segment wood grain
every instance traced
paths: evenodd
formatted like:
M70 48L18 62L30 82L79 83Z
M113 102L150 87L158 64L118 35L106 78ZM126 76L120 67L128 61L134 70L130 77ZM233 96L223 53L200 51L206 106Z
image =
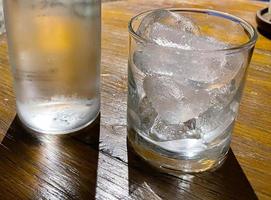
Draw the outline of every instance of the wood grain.
M227 12L242 17L256 26L255 19L256 11L268 5L259 2L247 1L175 0L127 0L129 1L109 2L103 4L102 72L102 97L101 120L71 138L64 138L45 136L35 137L26 132L21 126L17 118L13 121L15 114L15 100L12 88L12 80L8 64L6 39L2 36L0 44L0 141L4 140L0 143L0 199L102 199L228 199L257 199L254 189L259 199L271 199L271 101L271 41L262 35L259 36L248 73L247 82L237 122L235 126L231 152L228 159L221 169L214 172L193 175L185 174L181 177L175 177L159 173L144 163L127 147L126 138L126 109L128 40L127 23L132 16L144 10L163 7L194 7L214 9Z
M2 141L5 135L5 134L9 127L15 115L15 100L12 86L12 82L13 80L11 75L9 66L8 62L7 49L7 45L5 36L0 36L0 66L0 118L0 142Z

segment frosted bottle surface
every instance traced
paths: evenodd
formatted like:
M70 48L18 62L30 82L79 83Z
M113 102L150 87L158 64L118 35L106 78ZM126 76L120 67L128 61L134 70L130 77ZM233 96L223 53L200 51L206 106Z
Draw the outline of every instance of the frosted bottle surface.
M93 121L99 113L100 105L99 85L100 67L100 1L88 0L83 0L73 1L69 0L63 1L24 1L6 0L4 3L5 16L8 38L10 61L12 67L14 78L16 94L17 111L20 118L27 127L38 132L56 134L63 134L75 131L80 129Z

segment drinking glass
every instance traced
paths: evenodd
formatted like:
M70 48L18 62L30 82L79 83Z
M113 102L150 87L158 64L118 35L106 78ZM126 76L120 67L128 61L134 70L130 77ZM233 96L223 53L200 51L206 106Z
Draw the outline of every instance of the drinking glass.
M55 134L67 134L81 129L91 123L98 115L100 108L100 94L99 90L100 74L101 14L101 2L96 0L4 0L4 12L8 41L8 46L10 61L13 73L16 96L17 112L20 119L29 130L40 133Z
M128 77L128 139L135 152L152 165L168 173L191 172L199 172L211 169L215 169L222 164L225 159L230 146L232 132L237 114L246 77L246 73L257 37L257 33L251 24L240 18L223 12L201 9L176 8L176 9L146 11L132 18L129 24L129 54Z

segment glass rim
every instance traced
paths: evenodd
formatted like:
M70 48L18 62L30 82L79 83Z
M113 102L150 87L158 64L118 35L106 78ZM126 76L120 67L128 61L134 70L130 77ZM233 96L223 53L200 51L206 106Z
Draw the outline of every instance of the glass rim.
M241 51L239 50L250 48L254 46L257 40L258 36L257 32L253 25L247 21L241 18L228 13L210 9L192 8L161 8L157 9L153 9L145 11L142 12L138 14L131 18L128 24L128 29L131 36L135 39L143 43L145 43L149 41L147 40L141 36L134 30L133 26L133 22L139 18L140 17L148 13L163 9L168 10L174 12L180 11L183 12L188 12L201 13L210 14L214 16L223 17L227 19L238 23L239 24L246 30L250 37L249 36L249 41L246 42L236 46L222 49L213 49L209 50L205 49L179 49L182 51L207 52L220 51L218 52L229 51Z

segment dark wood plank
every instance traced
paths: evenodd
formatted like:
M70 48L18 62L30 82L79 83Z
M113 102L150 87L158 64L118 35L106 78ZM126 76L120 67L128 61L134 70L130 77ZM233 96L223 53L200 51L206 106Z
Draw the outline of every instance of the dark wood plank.
M68 137L40 136L35 136L28 133L24 130L17 117L15 118L6 135L1 145L0 154L1 159L0 166L0 171L4 175L0 177L0 199L60 199L94 199L96 191L96 186L98 159L99 129L99 119L93 125L82 131L73 138Z
M1 162L0 163L0 171L4 172L0 178L0 199L90 199L181 199L219 199L223 200L232 199L257 199L256 195L253 190L234 155L231 151L227 160L223 167L216 171L199 174L184 174L178 177L173 176L160 173L141 160L126 143L126 126L100 126L98 121L93 125L71 137L33 136L25 131L16 117L3 141L0 151Z

